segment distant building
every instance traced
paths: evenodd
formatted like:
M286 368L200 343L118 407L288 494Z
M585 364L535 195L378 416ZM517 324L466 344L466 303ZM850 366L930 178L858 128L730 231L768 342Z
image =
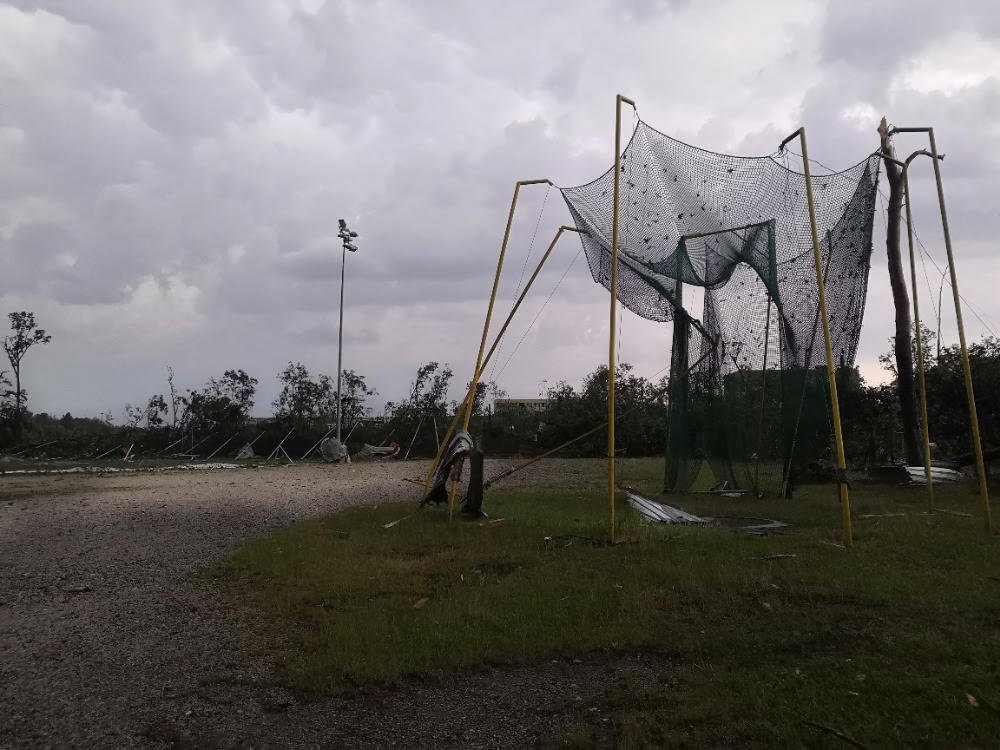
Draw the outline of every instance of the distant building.
M548 408L549 400L545 398L523 398L519 399L505 398L498 398L494 400L494 410L496 414L516 412L527 412L542 413Z

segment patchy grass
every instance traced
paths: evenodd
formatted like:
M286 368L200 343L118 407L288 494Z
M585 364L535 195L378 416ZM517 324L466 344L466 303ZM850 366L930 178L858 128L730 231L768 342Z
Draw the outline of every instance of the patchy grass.
M842 741L819 724L866 744L995 745L1000 729L1000 537L986 535L977 516L923 515L923 489L859 487L854 491L857 543L851 552L836 547L838 514L833 487L807 487L794 501L759 501L688 495L668 500L696 513L780 518L794 525L787 534L756 538L718 529L656 527L645 523L623 504L618 509L624 544L605 546L600 486L588 477L578 485L496 490L488 496L488 510L503 523L446 522L441 511L418 512L410 503L357 508L294 526L243 548L213 575L266 614L264 632L284 633L283 678L297 687L320 691L493 664L525 663L597 652L654 652L670 656L678 668L658 684L609 684L605 707L614 720L600 724L586 721L555 743L632 745L807 744ZM976 499L968 487L939 487L940 507L975 514ZM658 483L658 462L625 462L621 474L634 485Z

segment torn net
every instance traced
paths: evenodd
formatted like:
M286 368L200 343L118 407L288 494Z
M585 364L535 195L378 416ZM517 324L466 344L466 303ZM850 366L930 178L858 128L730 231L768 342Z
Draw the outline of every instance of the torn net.
M618 299L631 311L649 320L674 322L666 478L666 489L679 490L720 482L761 493L787 492L803 467L830 459L830 428L827 409L826 362L804 176L771 157L738 157L702 150L666 136L640 120L622 157L620 178ZM861 330L870 262L879 159L875 154L841 172L813 175L812 180L834 360L839 369L853 367ZM589 184L561 190L581 236L593 279L610 289L613 168ZM684 305L685 287L701 287L700 316Z

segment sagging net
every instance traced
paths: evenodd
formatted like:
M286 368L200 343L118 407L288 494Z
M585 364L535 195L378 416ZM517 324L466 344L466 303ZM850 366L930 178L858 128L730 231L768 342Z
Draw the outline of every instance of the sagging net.
M804 465L830 459L831 427L827 407L826 360L804 176L774 156L742 157L709 152L677 141L639 121L622 158L620 181L618 298L629 310L649 320L674 322L665 488L677 491L722 483L759 494L787 492ZM813 190L835 365L852 368L862 325L870 261L879 158L873 155L843 172L812 175ZM610 290L613 168L591 183L561 190L581 236L593 278ZM686 296L700 298L701 316L684 306Z

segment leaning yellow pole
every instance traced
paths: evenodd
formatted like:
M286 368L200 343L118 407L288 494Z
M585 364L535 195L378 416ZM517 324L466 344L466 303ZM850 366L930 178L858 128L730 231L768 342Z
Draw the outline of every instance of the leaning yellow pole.
M905 197L908 247L911 275L911 284L916 350L919 394L920 398L925 478L928 494L928 513L934 513L934 491L932 478L928 412L925 376L925 366L919 309L917 280L915 266L914 239L912 220L911 198L908 177L908 168L911 160L922 153L918 151L910 156L904 164L902 168Z
M616 534L615 511L615 383L616 355L615 349L616 335L617 280L618 262L620 180L621 164L621 109L623 101L635 108L635 102L619 94L616 98L615 138L614 151L615 161L613 187L612 232L612 242L610 264L610 304L609 327L608 406L607 454L608 458L607 474L608 486L608 530L609 540L614 544Z
M474 373L472 393L474 393L477 376L482 360L500 280L520 189L523 186L538 184L553 184L546 178L541 179L523 180L516 182L497 263L494 279L489 301ZM429 487L430 480L443 454L457 421L458 413L456 413L455 418L439 448L425 481L425 493ZM468 416L463 424L468 425ZM471 409L471 401L469 407L467 414Z
M961 349L964 377L971 424L973 447L976 463L980 496L983 509L984 520L987 530L992 531L992 519L985 466L981 443L979 424L963 320L961 304L944 195L938 155L933 128L927 128L928 133L938 196L952 289Z
M489 350L482 359L474 375L463 404L465 408L465 415L464 429L467 429L477 383L496 351L512 320L564 232L570 231L575 232L580 231L573 227L564 225L559 228L533 272L526 283L497 334ZM453 513L457 479L452 481L449 496L449 514ZM446 437L447 442L457 421L458 413Z
M827 309L818 230L814 203L805 129L801 127L781 143L782 147L798 136L802 147L802 157L806 190L806 197L810 219L820 315L824 337L827 370L831 402L831 414L833 423L837 465L837 479L842 516L843 542L845 547L851 547L853 542L852 521L849 492L846 476L846 458L844 448L835 370Z
M530 290L544 265L551 254L563 233L568 231L581 232L577 228L564 225L560 227L541 259L526 283L493 341L491 347L483 358L478 371L474 374L477 381L481 377L496 351L514 316ZM464 412L465 407L474 394L474 390L470 388L457 410L455 415L444 437L442 444L448 443ZM431 476L444 451L440 450L432 468ZM425 494L428 489L425 485ZM429 478L425 481L429 482Z
M524 185L541 184L553 184L546 178L541 179L517 181L506 225L485 321L470 390L474 394L477 386L494 306L505 255L509 240L515 210L520 188ZM467 429L472 414L473 400L469 400L466 406L463 422L463 429Z
M957 323L965 384L971 427L971 434L976 465L980 497L983 510L985 527L991 532L993 528L988 487L980 436L979 424L965 334L959 290L944 196L939 161L944 158L938 155L933 127L897 127L892 129L891 133L907 132L928 134L940 210Z
M525 181L520 181L516 184L507 221L488 308L476 361L469 391L471 395L467 397L462 424L463 429L468 429L475 400L474 396L477 390L481 366L500 278L502 266L511 230L519 190L522 185L543 183L552 185L548 179L543 178L539 180ZM453 515L455 494L457 483L457 478L452 480L449 499L449 518Z

